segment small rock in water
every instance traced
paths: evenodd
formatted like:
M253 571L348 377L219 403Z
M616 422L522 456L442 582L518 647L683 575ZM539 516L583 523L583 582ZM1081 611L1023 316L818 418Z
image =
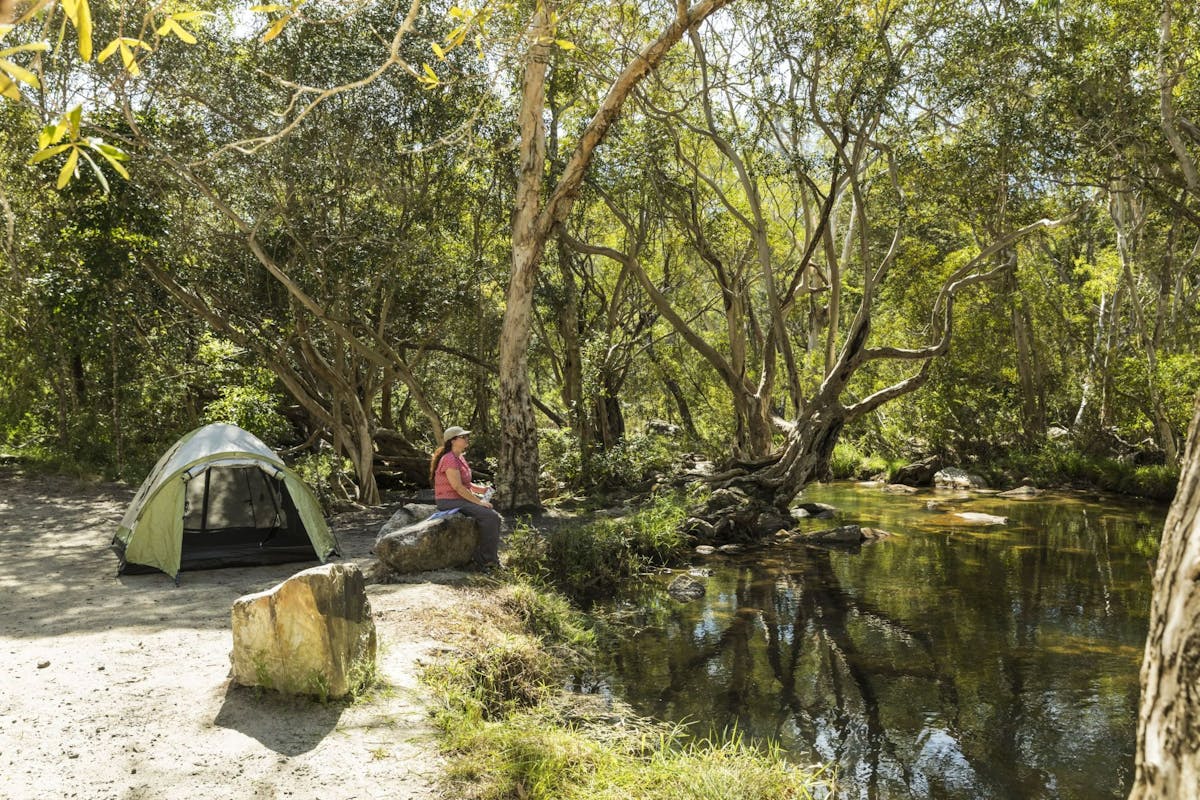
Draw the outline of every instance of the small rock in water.
M998 496L1010 499L1031 499L1041 494L1043 491L1032 486L1025 485L1014 489L999 493Z
M686 602L698 599L704 596L706 591L703 581L690 575L684 574L675 578L668 586L668 592L671 597L681 602Z
M717 552L715 547L708 545L699 545L694 550L697 554L702 555L712 555Z
M719 547L718 551L724 554L737 554L743 551L743 546L738 544L726 544Z
M1003 525L1007 524L1007 518L978 512L958 512L954 515L963 520L974 524L993 525Z

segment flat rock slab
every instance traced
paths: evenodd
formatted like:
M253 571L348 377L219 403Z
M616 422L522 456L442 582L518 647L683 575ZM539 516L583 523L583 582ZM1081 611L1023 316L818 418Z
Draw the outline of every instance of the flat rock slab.
M996 496L1008 499L1016 499L1020 500L1033 499L1044 493L1042 490L1032 486L1023 486L1003 492L1001 492Z
M977 512L957 512L952 515L963 521L971 524L980 525L1006 525L1008 521L1006 517Z

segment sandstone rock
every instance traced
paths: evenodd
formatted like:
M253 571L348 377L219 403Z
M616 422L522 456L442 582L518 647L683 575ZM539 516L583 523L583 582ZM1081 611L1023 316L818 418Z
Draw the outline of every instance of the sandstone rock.
M858 525L851 524L825 530L807 533L803 538L813 541L836 543L851 543L855 544L861 542L864 538L862 530Z
M717 548L720 553L730 555L742 553L744 549L742 545L730 543L722 545Z
M1026 485L999 493L997 496L1012 499L1031 499L1043 493L1043 490L1030 486Z
M898 470L893 479L894 483L918 487L923 486L929 486L933 481L936 473L940 470L942 465L940 457L936 456L931 456L920 461L906 465Z
M949 467L941 470L935 474L933 479L936 486L945 488L968 489L979 489L986 488L986 483L981 476L969 473L958 468Z
M473 519L460 512L422 521L381 535L375 542L374 553L392 572L403 573L420 572L464 565L470 561L478 540L478 525Z
M808 502L798 504L795 508L805 510L809 516L820 518L831 518L836 515L837 511L835 507L822 503Z
M885 538L892 537L891 533L885 530L873 528L865 527L860 529L864 538L866 541L873 541Z
M695 548L694 552L700 555L706 556L715 554L717 552L716 548L710 545L700 545Z
M676 577L668 586L668 594L674 599L681 602L689 602L703 597L706 592L704 582L698 578L688 574L684 574Z
M408 526L427 518L437 510L436 505L419 503L408 503L396 511L381 527L379 536L384 536L394 531Z
M361 571L353 564L332 563L306 570L266 591L237 598L232 607L233 650L231 655L234 682L246 686L260 686L288 694L305 694L327 699L347 696L371 672L376 656L376 633Z
M914 486L908 485L901 483L894 483L886 485L885 489L886 492L894 494L913 494L919 492L920 490Z

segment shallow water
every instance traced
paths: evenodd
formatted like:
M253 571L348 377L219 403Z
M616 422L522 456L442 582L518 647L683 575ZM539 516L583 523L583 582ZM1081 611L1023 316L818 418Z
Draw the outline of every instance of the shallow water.
M840 509L836 520L804 520L808 531L849 523L885 529L894 535L855 552L776 543L733 557L697 558L692 568L710 570L705 599L684 605L666 597L666 577L617 604L636 627L615 648L609 688L644 714L691 723L696 736L735 728L751 738L776 740L797 760L836 763L840 798L1055 799L1125 797L1132 779L1140 663L1152 586L1150 560L1156 553L1167 508L1050 494L1023 501L927 491L906 496L845 484L810 486L800 500L827 503ZM1005 526L972 524L955 515L964 510L1008 517ZM930 499L943 504L938 512L925 508Z

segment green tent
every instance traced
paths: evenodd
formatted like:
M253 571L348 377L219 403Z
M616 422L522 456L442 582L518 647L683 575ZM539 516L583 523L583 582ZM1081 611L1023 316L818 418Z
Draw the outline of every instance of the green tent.
M324 562L332 555L340 555L337 542L324 520L318 501L304 482L268 447L252 434L232 424L211 424L192 431L176 442L161 458L140 487L121 522L113 541L122 573L160 570L175 578L181 570L313 560Z

